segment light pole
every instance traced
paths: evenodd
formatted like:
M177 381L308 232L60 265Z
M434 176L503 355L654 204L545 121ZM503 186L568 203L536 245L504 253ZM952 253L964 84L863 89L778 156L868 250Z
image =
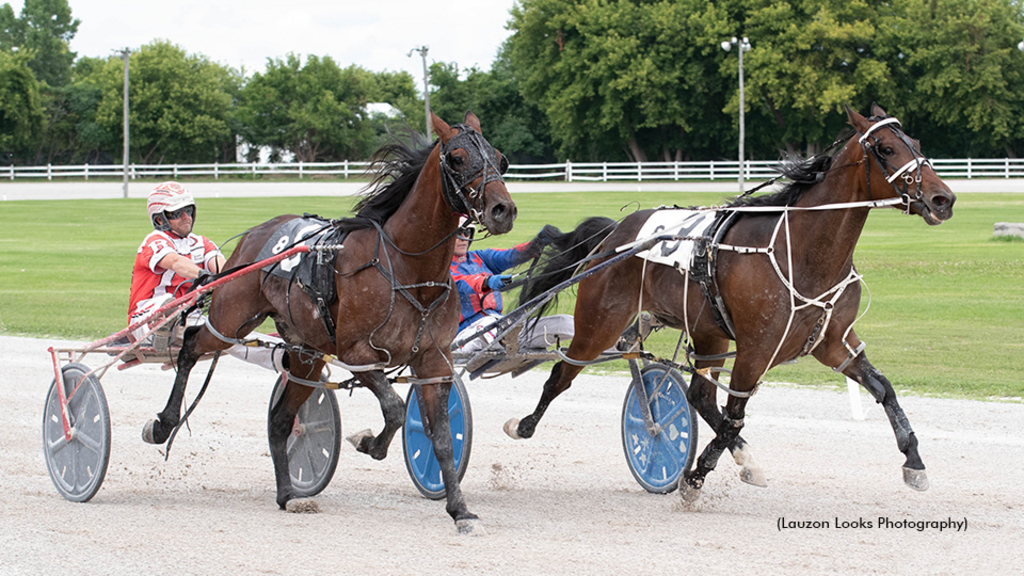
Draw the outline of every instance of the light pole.
M424 89L425 111L425 135L429 141L431 135L430 120L429 90L428 77L428 72L426 58L429 48L425 45L420 47L411 49L407 55L410 58L414 52L419 52L422 58L423 67Z
M740 40L733 36L730 41L723 41L721 44L722 49L728 52L734 45L739 47L738 53L739 75L739 150L738 154L739 166L739 193L744 193L744 141L745 137L744 116L744 87L743 64L743 53L750 50L751 46L747 37L744 37Z
M130 49L126 47L124 50L118 50L114 51L124 60L124 77L123 100L123 197L128 199L129 163L129 63Z

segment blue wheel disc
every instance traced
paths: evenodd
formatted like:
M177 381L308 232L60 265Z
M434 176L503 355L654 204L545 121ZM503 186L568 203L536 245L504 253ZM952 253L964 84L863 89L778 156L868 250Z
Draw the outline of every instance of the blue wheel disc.
M662 364L653 364L644 368L641 373L654 422L661 426L661 432L653 438L645 426L639 401L632 384L625 398L622 415L622 440L627 463L635 479L648 491L654 493L669 493L676 489L679 476L692 466L697 438L697 430L694 411L686 399L686 385L681 373Z
M406 418L402 435L405 461L408 472L416 487L425 497L432 499L441 499L447 495L439 464L435 455L432 442L425 430L415 386L411 386L406 401ZM464 475L467 468L471 449L472 427L472 418L467 393L457 374L453 381L448 401L448 411L456 470L460 481Z

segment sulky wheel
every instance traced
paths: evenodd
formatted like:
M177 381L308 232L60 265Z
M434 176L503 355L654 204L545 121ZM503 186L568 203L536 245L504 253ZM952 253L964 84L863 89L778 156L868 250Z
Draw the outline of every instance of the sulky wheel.
M62 385L66 396L70 395L81 380L83 382L68 402L68 415L70 423L70 439L65 434L56 380L51 384L47 396L43 420L43 440L44 454L50 478L59 493L67 500L78 502L87 502L96 494L102 483L108 466L111 442L110 418L106 399L98 379L93 374L83 381L82 376L89 372L89 368L79 363L72 363L62 368Z
M411 386L406 401L406 418L402 436L405 461L408 472L416 487L425 497L436 500L447 496L439 465L434 453L432 441L425 430L415 386ZM456 470L460 480L464 477L470 457L472 436L472 416L467 392L458 374L455 374L449 395L448 410Z
M661 364L651 364L640 371L654 422L662 429L657 436L652 436L646 429L639 400L634 387L630 386L624 402L622 416L622 440L627 463L635 479L648 491L654 493L669 493L676 488L679 476L693 464L697 439L697 429L694 411L686 399L686 385L682 376L678 371Z
M316 388L299 410L294 421L292 431L287 440L286 448L292 487L298 497L311 497L320 493L331 481L338 463L342 433L339 406L333 390ZM285 386L283 378L279 376L274 388L268 412L268 428L270 419L269 413L284 392Z

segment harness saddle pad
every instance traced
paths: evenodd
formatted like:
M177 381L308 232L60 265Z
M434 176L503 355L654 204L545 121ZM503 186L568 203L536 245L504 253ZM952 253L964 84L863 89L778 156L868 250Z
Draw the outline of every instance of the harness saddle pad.
M298 254L262 268L267 273L294 281L315 299L319 296L328 304L332 304L336 297L334 286L334 260L337 252L330 251L322 253L312 252ZM273 232L259 252L258 261L272 257L290 248L303 244L313 247L318 244L335 243L336 228L327 220L311 217L302 217L287 221Z
M637 240L642 241L649 238L670 234L683 237L699 237L708 235L719 213L711 209L698 211L679 209L663 209L653 213L644 224L637 235ZM671 266L679 270L690 270L693 262L695 242L691 240L676 239L659 242L649 250L638 253L636 256L655 263Z

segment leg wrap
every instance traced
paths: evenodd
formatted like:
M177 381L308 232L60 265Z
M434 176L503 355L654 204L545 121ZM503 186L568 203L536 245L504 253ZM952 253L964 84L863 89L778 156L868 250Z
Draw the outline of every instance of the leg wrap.
M886 403L883 406L893 428L896 438L898 449L905 454L908 448L909 448L913 431L905 414L901 408L894 403Z

